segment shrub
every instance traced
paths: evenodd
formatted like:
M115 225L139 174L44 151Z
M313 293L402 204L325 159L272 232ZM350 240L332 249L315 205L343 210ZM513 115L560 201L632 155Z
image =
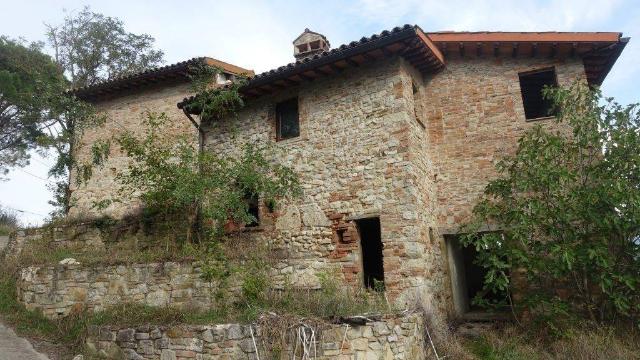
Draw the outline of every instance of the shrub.
M569 88L546 89L544 94L554 102L556 109L556 120L561 130L553 131L537 124L519 140L515 154L500 161L497 166L499 177L487 185L484 197L474 210L474 221L466 230L471 234L464 240L479 251L479 263L488 269L485 281L485 290L514 292L522 299L515 304L550 325L556 326L562 321L585 317L592 320L607 321L626 319L637 321L640 313L640 199L640 109L638 105L622 106L609 99L603 99L599 91L589 89L585 83L577 83ZM487 225L493 231L477 234L478 229Z

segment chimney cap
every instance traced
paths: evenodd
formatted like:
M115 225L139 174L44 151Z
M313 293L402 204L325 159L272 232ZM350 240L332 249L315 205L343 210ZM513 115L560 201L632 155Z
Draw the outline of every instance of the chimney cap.
M296 45L300 43L299 40L304 36L308 34L316 35L324 40L329 47L330 45L330 44L326 37L322 34L311 30L309 28L305 28L303 32L297 37L293 40L293 44Z
M324 35L310 30L309 28L305 28L304 32L297 37L293 42L294 50L294 56L297 61L303 61L304 59L313 57L314 55L329 51L330 47L329 42Z

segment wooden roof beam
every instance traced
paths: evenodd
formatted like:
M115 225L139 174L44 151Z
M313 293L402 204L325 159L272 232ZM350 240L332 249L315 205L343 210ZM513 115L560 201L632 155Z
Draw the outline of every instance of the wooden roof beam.
M317 69L311 70L315 73L319 75L317 76L326 76L332 74L328 72L327 71L320 68L315 68Z
M315 78L309 76L303 73L299 73L296 75L302 79L302 80L311 81L315 80Z
M360 63L359 63L352 59L354 58L344 58L345 62L351 66L356 67L360 66Z
M362 55L366 60L371 61L375 61L378 59L372 55L370 54L372 53L363 53Z
M296 81L290 78L285 78L281 80L286 84L290 86L296 86L301 82L297 81Z

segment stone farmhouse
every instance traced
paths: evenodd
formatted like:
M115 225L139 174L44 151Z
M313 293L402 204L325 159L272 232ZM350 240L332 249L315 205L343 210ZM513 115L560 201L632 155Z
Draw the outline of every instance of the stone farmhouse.
M629 39L613 32L424 32L420 27L405 25L331 49L327 37L306 29L293 43L295 62L260 74L210 58L198 58L75 90L75 96L90 102L110 117L106 125L86 132L80 142L89 144L122 128L139 129L143 110L165 112L173 122L166 131L171 134L190 134L207 151L232 155L245 142L272 143L285 150L278 160L293 167L300 177L304 193L301 198L272 211L257 200L254 210L260 219L254 231L282 248L282 266L274 270L276 276L288 274L298 286L317 287L321 271L336 271L346 284L371 287L380 282L391 300L405 304L416 300L445 313L462 315L473 310L469 301L478 291L483 271L473 264L474 250L460 248L455 238L460 226L465 222L488 180L495 176L495 164L503 155L513 151L521 134L535 124L556 126L540 93L543 85L567 85L579 79L600 86ZM242 74L250 78L241 91L247 104L228 127L190 121L194 116L183 109L189 98L188 66L199 63L214 65L224 70L217 80L220 85ZM113 192L114 172L128 162L126 158L115 153L87 185L78 187L71 176L74 204L71 215L92 213L91 204ZM109 207L105 213L118 217L137 206L134 198L130 204ZM88 147L82 147L75 154L79 160L90 156Z

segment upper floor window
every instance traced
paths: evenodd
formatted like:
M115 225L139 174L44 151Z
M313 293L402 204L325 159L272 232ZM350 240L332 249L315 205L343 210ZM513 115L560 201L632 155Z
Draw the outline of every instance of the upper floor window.
M298 104L298 98L294 98L278 103L276 106L276 122L277 140L283 140L300 136L300 134Z
M519 74L520 85L526 119L533 119L545 117L552 115L552 105L551 101L543 97L542 92L544 86L557 86L557 77L555 72L555 68L548 68Z

